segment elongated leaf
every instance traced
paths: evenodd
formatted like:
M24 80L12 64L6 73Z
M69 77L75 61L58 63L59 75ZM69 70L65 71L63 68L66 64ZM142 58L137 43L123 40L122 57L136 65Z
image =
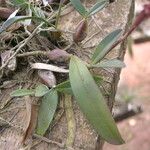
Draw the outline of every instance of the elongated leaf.
M91 67L95 67L98 68L96 67L107 68L121 68L125 67L124 61L123 63L121 60L115 59L111 59L113 60L109 60L101 61L101 62L94 65Z
M65 81L59 84L54 88L59 92L65 93L73 95L72 89L71 88L70 81L68 80ZM93 77L95 81L97 84L102 82L103 80L103 78L99 76L95 76L95 74Z
M72 90L77 101L81 109L81 110L86 116L89 121L95 129L101 136L104 139L108 142L112 144L123 144L124 142L122 139L115 123L108 108L104 98L103 97L99 89L89 71L82 61L78 58L74 56L71 59L69 69L70 70L69 75L70 80L71 84Z
M44 135L50 124L52 120L56 110L58 101L58 96L57 91L53 90L50 91L45 95L44 96L42 99L42 100L39 111L38 120L37 128L36 133L40 135Z
M49 89L46 85L42 84L38 86L37 86L35 90L35 96L37 97L41 97L45 95L45 94L49 92Z
M39 17L35 17L31 16L33 17L27 16L15 16L15 17L8 19L3 23L0 29L0 33L1 33L7 29L9 27L16 22L22 21L25 20L35 19L40 20L50 25L52 25L48 23L45 19Z
M13 97L17 97L22 96L33 95L35 92L35 90L31 89L32 90L28 89L18 89L14 91L10 94L12 98Z
M71 4L75 7L74 8L81 14L79 15L86 16L87 12L86 8L83 6L80 0L70 0Z
M89 16L93 15L99 11L100 11L106 6L107 2L108 1L101 1L103 2L98 2L89 10L88 15Z
M109 51L109 50L114 43L118 40L121 35L121 31L123 30L120 29L118 29L112 32L103 39L96 48L96 49L93 55L92 59L92 63L94 64L98 62L105 57L105 56Z
M10 15L6 21L16 16L19 10L18 8L17 10L16 10Z

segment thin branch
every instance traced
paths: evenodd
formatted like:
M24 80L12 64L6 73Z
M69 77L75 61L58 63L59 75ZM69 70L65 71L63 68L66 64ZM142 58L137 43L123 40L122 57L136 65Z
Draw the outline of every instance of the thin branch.
M32 56L45 55L46 57L47 53L48 52L42 51L30 51L32 52L27 52L20 54L15 55L18 57L23 57Z
M65 145L62 143L57 142L49 139L45 137L35 134L33 136L47 143L55 144L56 145L61 148L64 148Z
M99 29L102 33L103 34L104 34L104 30L102 28L97 22L94 16L92 16L92 20L93 20L95 24Z

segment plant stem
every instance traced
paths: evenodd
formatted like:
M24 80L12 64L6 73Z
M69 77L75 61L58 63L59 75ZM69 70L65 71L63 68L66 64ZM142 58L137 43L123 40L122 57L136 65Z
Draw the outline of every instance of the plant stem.
M144 10L142 11L141 12L137 17L129 30L129 31L124 34L117 42L112 45L112 46L108 51L108 52L114 48L119 44L125 40L126 38L127 40L127 38L140 24L145 20L150 17L150 4L146 4L148 5L144 5Z
M32 52L27 52L20 54L15 55L18 57L24 57L31 56L44 55L46 56L47 54L47 52L43 51L30 51Z

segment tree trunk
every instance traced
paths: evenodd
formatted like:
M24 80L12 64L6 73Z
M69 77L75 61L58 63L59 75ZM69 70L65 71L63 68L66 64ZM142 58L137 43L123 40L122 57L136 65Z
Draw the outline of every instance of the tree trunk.
M73 101L73 108L75 120L75 127L73 132L75 137L74 141L68 140L68 131L67 124L69 120L66 119L66 113L62 113L63 114L59 120L49 133L45 136L52 141L46 142L43 141L44 139L39 140L38 138L33 140L33 143L39 143L30 149L37 150L55 150L66 149L59 143L68 143L71 147L67 149L82 150L101 150L103 146L104 141L97 134L89 124L74 101ZM95 47L107 34L116 29L121 28L125 32L131 24L133 16L134 8L134 0L118 0L111 4L103 11L102 11L93 16L95 17L89 19L88 36L83 42L83 51L77 51L77 55L83 59L87 61L89 60L89 54L93 51ZM111 71L103 70L94 70L95 73L99 75L103 75L110 84L106 83L103 85L106 91L111 94L105 97L110 110L112 109L120 73L120 69L109 70ZM16 150L20 149L21 145L20 143L22 139L22 134L18 128L14 130L14 127L11 127L2 132L0 139L0 146L2 150ZM70 6L63 15L59 23L59 27L63 30L70 31L74 31L76 26L82 19L80 15ZM111 53L107 55L107 58L118 58L123 59L125 53L126 47L126 41L113 50ZM24 126L25 122L23 119L25 113L25 109L16 109L10 113L16 116L13 120L13 124L20 126ZM13 101L13 106L15 107L22 102L24 98L19 98ZM91 7L95 2L94 0L86 0L86 6ZM68 108L69 104L70 103L64 102L65 110L69 109ZM67 31L64 37L70 38ZM3 101L3 98L0 99ZM61 113L59 110L58 113ZM6 94L5 99L6 101Z

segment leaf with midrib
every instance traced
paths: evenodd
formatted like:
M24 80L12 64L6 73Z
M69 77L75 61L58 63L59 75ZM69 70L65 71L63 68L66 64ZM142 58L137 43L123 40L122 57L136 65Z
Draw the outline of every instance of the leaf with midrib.
M93 67L100 68L98 67L103 68L121 68L125 67L124 61L123 63L121 60L115 59L111 59L113 60L107 60L101 61L101 62L91 66L92 67Z
M13 24L17 22L26 20L31 19L35 19L45 22L47 24L52 25L44 19L40 17L31 16L33 17L27 16L16 16L14 17L9 19L4 22L0 28L0 34L3 32L9 27Z
M18 97L22 96L33 95L35 92L35 90L31 89L18 89L16 90L15 90L12 92L10 94L11 97Z
M97 2L89 11L87 15L89 16L93 15L104 8L106 6L107 2L108 1L104 1L100 2Z
M44 96L42 99L42 100L39 111L38 117L38 121L37 126L36 133L40 135L44 135L47 129L48 129L51 122L53 118L57 107L58 101L58 96L57 91L52 89L51 91L50 91L46 94Z
M112 45L118 40L121 35L121 31L123 30L120 29L118 29L114 31L109 34L100 42L96 48L96 49L92 57L92 64L95 64L104 58L105 56L109 51Z
M80 14L81 15L84 17L86 16L87 12L86 8L83 6L80 0L70 0L71 3L74 7Z
M73 92L77 102L80 107L81 110L85 115L91 124L102 138L106 140L108 142L112 144L123 144L124 142L121 136L113 119L105 101L100 90L96 84L92 76L87 68L81 60L75 56L72 56L70 61L69 70L69 76L72 89Z
M67 80L63 82L57 85L56 84L55 90L59 91L57 92L65 93L73 95L73 93L71 87L70 82L71 81ZM98 84L102 82L103 80L104 79L100 76L98 76L94 75L93 77L96 83Z
M45 94L49 92L49 88L45 85L43 84L38 85L35 89L35 97L41 97L45 95Z

